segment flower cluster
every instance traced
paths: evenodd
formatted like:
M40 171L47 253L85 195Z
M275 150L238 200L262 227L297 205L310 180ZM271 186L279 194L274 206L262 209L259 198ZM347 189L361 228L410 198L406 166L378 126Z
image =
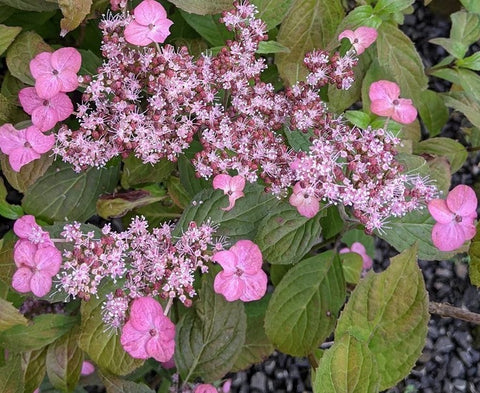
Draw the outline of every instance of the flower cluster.
M12 278L12 287L19 292L24 293L30 292L39 297L45 296L49 292L52 285L52 277L58 273L62 262L61 252L54 246L49 234L41 229L35 221L34 217L30 215L26 215L17 220L14 225L14 232L19 238L14 247L14 259L17 269Z
M136 216L125 231L117 233L112 231L108 225L103 228L101 237L96 240L94 232L83 233L79 223L65 225L62 235L66 241L73 244L73 250L65 250L63 255L65 260L62 270L59 275L61 288L70 295L88 300L91 295L96 295L100 282L107 277L118 283L119 288L115 292L108 295L104 307L104 322L115 328L121 327L125 320L130 300L146 296L159 296L164 299L178 299L188 307L191 303L191 298L197 294L193 288L194 272L198 269L204 273L209 269L207 265L212 259L211 250L222 250L223 244L213 238L215 228L208 222L198 226L192 221L187 230L176 239L172 233L172 227L166 224L149 232L147 220Z

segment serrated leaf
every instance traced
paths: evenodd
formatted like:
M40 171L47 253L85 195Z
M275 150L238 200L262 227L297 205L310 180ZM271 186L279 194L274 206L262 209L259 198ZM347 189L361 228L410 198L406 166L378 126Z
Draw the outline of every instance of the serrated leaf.
M7 195L7 191L4 183L3 178L0 178L0 216L2 216L9 219L14 220L18 219L19 217L23 215L23 211L22 206L9 204L6 200Z
M228 199L221 190L206 189L195 196L192 202L185 210L177 225L176 230L177 234L193 220L198 224L205 222L209 219L214 223L220 225L215 235L222 236L227 236L232 243L241 239L248 239L252 240L255 236L258 229L258 224L266 215L275 210L278 200L274 195L265 193L263 186L247 184L244 191L245 196L237 200L233 209L229 211L221 210L228 205Z
M290 49L290 53L286 54L280 53L276 56L275 61L281 77L287 84L291 85L300 80L304 79L308 72L303 64L303 60L306 53L316 48L324 48L334 36L337 27L344 15L344 11L340 0L296 0L292 5L281 25L277 37L277 41L281 44Z
M61 31L60 35L63 37L69 32L77 28L80 24L90 12L92 4L92 0L56 0L61 10L64 17L60 20Z
M419 143L414 146L414 153L419 155L425 153L441 157L443 156L447 158L451 166L451 170L452 174L459 170L463 165L468 157L468 153L464 146L460 144L460 143L449 138L441 137L437 137L426 140Z
M212 382L224 376L231 369L245 342L246 322L246 317L242 301L227 302L223 296L215 293L213 289L214 277L211 273L202 277L202 287L199 294L199 298L192 309L187 310L177 325L176 338L175 363L183 381L193 381L195 377L200 377L206 382Z
M433 137L439 134L449 118L449 113L447 108L439 93L430 90L423 90L420 95L420 100L417 101L417 107L423 122L429 133L430 137Z
M384 15L393 14L397 12L400 12L407 8L414 3L414 0L379 0L376 4L374 8L374 13L377 15Z
M124 189L127 189L135 185L149 183L158 183L168 178L175 167L172 162L165 159L160 161L154 165L145 164L139 159L132 155L129 156L129 157L123 160L124 164L121 179L121 184Z
M19 34L22 29L21 27L15 26L8 26L1 24L0 25L0 55L2 55L7 49L14 40L17 35Z
M8 161L8 155L0 154L1 169L9 184L18 191L23 193L42 176L53 163L53 157L46 154L22 167L19 172L14 171L11 167Z
M99 298L93 297L87 302L82 302L81 309L81 332L78 340L78 344L81 349L86 352L91 359L104 371L117 375L126 375L142 365L144 361L141 359L135 359L125 352L120 342L120 336L102 322L102 308L104 296L111 291L111 288L103 287L99 292Z
M455 41L464 43L467 47L480 39L480 15L474 13L470 13L465 11L460 11L453 13L450 17L452 21L452 27L450 33L451 38Z
M471 283L476 286L480 288L480 224L477 224L475 237L472 239L468 253L470 257L469 270L469 275Z
M443 99L446 105L458 111L462 112L473 125L480 128L480 103L470 95L465 92L457 91L452 91L448 93L442 94Z
M107 393L154 393L154 391L144 384L126 380L107 373L100 373L101 379L105 386Z
M34 85L35 82L30 72L29 65L30 61L38 54L45 51L50 52L52 51L51 47L43 41L42 37L33 31L22 32L9 47L6 56L6 60L8 68L11 74L23 82L30 85Z
M177 7L187 12L196 14L201 15L213 14L217 14L223 11L227 11L233 8L231 0L168 0L172 3Z
M0 3L13 8L22 10L27 11L37 11L35 12L52 11L58 9L58 5L56 2L52 2L47 0L0 0Z
M259 12L256 17L263 20L267 26L267 31L273 28L282 22L291 6L294 0L252 0L251 3L255 4Z
M373 9L371 5L362 5L355 8L345 16L340 24L337 29L338 34L347 29L354 30L361 26L365 26L370 27L377 29L382 24L382 19L374 14Z
M16 325L0 333L0 346L14 352L18 352L29 351L39 349L51 343L68 332L74 326L78 323L78 318L73 316L69 316L61 314L43 314L34 318L32 324L26 325Z
M21 362L20 355L14 355L10 357L4 366L0 367L0 393L25 393L24 386L23 372L21 368Z
M312 385L314 393L321 393L325 392L334 393L377 393L379 390L379 379L375 357L366 344L345 333L340 339L336 340L334 345L325 352L320 360L319 366L316 370Z
M267 294L260 300L252 302L244 303L245 311L247 318L247 327L245 339L245 342L240 353L237 358L231 371L234 372L245 369L252 365L261 362L274 352L274 347L266 335L263 325L266 311L271 296Z
M220 15L199 15L194 13L190 13L180 10L180 13L187 23L199 34L214 47L219 46L224 46L227 40L233 40L233 33L227 30L226 26L219 22Z
M283 352L296 356L304 356L313 352L318 346L332 331L335 325L337 315L344 303L346 294L344 277L338 256L331 250L302 261L287 272L275 290L269 304L265 319L265 332L275 346Z
M386 225L377 235L386 241L398 251L401 252L412 246L416 241L418 244L418 258L424 260L446 260L461 252L466 251L465 247L455 252L448 253L439 251L433 244L431 238L432 229L435 222L429 213L427 209L407 213L404 217L391 218Z
M64 392L72 392L76 386L80 377L81 370L84 356L82 351L78 346L79 328L70 330L70 332L54 342L48 348L46 359L47 373L49 380L54 387Z
M44 220L48 222L70 220L85 221L96 213L96 202L99 195L113 191L118 182L119 174L119 167L115 166L100 169L92 168L80 173L76 173L65 163L57 161L49 168L45 174L26 190L22 204L26 212Z
M309 252L313 245L319 241L321 230L320 219L321 213L310 219L299 214L296 208L284 201L277 205L276 209L260 221L258 225L258 231L254 241L260 248L263 256L265 260L272 264L294 264L301 260L306 253Z
M337 337L347 334L368 345L376 361L380 380L380 390L388 389L407 376L420 355L425 343L428 327L429 316L428 309L428 296L422 274L417 264L417 247L413 246L391 260L391 264L384 272L377 274L371 272L357 285L339 319L335 333Z
M32 393L39 387L45 376L46 370L46 356L48 346L38 350L33 351L25 352L21 354L22 362L22 368L24 371L24 375L25 389L24 393Z
M9 302L3 299L0 299L0 333L8 329L13 326L18 325L27 325L27 319Z

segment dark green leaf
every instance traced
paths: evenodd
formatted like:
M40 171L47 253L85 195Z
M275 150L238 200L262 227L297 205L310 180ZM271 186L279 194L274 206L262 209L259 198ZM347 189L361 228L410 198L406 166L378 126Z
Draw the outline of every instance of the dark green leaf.
M127 189L135 185L149 183L158 183L168 178L173 170L174 166L172 162L165 159L154 165L145 164L139 159L132 155L124 160L124 165L121 180L121 184L124 189Z
M181 10L180 13L187 23L194 29L207 41L213 46L224 46L227 40L233 40L233 33L227 30L225 26L219 22L220 15L200 15L193 13L189 13Z
M342 231L344 224L344 222L341 217L337 206L333 205L326 208L326 215L321 217L320 222L322 226L322 234L325 239L330 239Z
M26 11L34 11L38 12L47 11L52 11L58 9L58 3L46 0L0 0L0 4L3 4L10 7Z
M13 250L17 239L13 232L14 231L8 231L0 241L0 280L10 285L14 272L16 268L13 258Z
M233 8L231 0L168 0L172 3L179 8L187 12L202 15L213 14L217 14L223 11L227 11Z
M471 283L476 286L480 288L480 224L477 224L477 231L475 236L472 240L469 250L470 261L469 268L469 274Z
M433 137L438 135L448 120L449 114L448 110L439 94L431 90L423 90L420 95L420 99L417 103L417 107L421 117L429 133L430 137Z
M370 123L371 119L369 115L366 113L361 111L355 110L345 111L345 118L349 121L354 125L360 128L365 129L367 128Z
M32 393L39 387L45 376L46 372L46 356L48 346L37 350L21 353L22 363L22 368L24 371L25 393Z
M263 20L267 26L267 30L270 30L282 22L291 6L294 0L253 0L250 2L257 6L259 12L256 17Z
M211 188L211 181L208 181L203 178L196 177L194 168L189 159L182 155L178 160L178 166L180 174L180 181L185 189L190 195L192 197L199 193L206 188Z
M19 217L23 215L23 210L21 206L9 204L6 200L7 195L7 191L2 178L0 178L0 216L2 216L9 219L14 220L18 219Z
M312 143L311 142L310 138L314 137L313 131L304 132L296 130L290 131L286 129L285 134L287 139L290 146L296 151L308 151Z
M9 302L3 299L0 299L0 333L16 325L27 325L27 319Z
M154 393L154 391L144 384L126 380L107 373L101 373L100 375L103 383L104 383L107 393Z
M359 282L361 275L362 271L363 263L362 257L358 254L354 252L344 253L338 255L341 261L344 276L346 283L356 284Z
M4 366L0 367L0 393L26 393L24 387L24 383L23 372L21 366L21 362L20 355L10 355L8 360Z
M190 196L181 183L179 178L172 176L167 182L167 187L169 196L173 201L179 208L184 209L190 202L191 198Z
M14 40L17 35L19 34L22 29L21 27L12 26L8 26L1 24L0 25L0 55L2 55L7 49Z
M451 172L454 173L462 167L468 157L468 153L463 145L449 138L441 137L437 137L426 140L419 143L414 146L414 153L419 155L425 153L437 156L443 156L447 158L451 166Z

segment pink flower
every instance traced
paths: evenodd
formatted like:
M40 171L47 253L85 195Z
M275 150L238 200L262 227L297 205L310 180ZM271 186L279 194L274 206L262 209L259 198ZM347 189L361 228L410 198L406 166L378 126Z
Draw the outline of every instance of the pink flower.
M303 188L301 182L299 182L294 185L293 192L289 199L289 203L293 206L295 206L300 214L308 218L314 217L318 212L320 207L319 200L315 195L315 191L310 187Z
M15 263L18 268L12 278L12 287L21 293L26 293L31 291L36 296L41 297L45 295L49 292L52 285L52 277L58 273L62 262L62 256L59 250L52 246L48 246L40 248L36 245L27 240L19 240L16 244L14 250L14 259Z
M42 131L47 131L53 128L57 122L67 119L73 112L73 105L68 96L64 93L59 93L48 99L40 97L37 93L36 88L31 87L20 90L19 95L20 102L25 112L32 116L32 123L38 127Z
M222 387L222 392L224 393L228 393L230 392L232 383L232 379L227 379L224 383Z
M404 124L408 124L414 121L417 116L417 112L410 99L399 98L400 92L400 88L396 83L384 80L380 80L371 84L369 90L369 95L371 102L371 108L372 113L382 116L390 117L397 122Z
M86 376L92 374L95 370L95 368L93 364L88 361L84 361L82 364L81 373L82 376Z
M216 253L212 256L213 261L217 262L222 266L223 270L216 275L214 282L214 288L215 292L223 295L227 301L234 301L239 299L245 302L257 300L263 297L266 291L267 285L267 277L265 273L262 269L262 255L258 246L250 240L240 240L228 250L220 251Z
M354 242L351 247L352 248L344 248L340 249L339 253L341 254L345 253L352 252L359 254L362 258L363 262L363 264L362 268L366 270L371 268L373 264L372 258L368 255L365 248L363 244L359 242Z
M350 30L346 30L341 33L338 37L339 40L346 38L350 41L352 45L355 49L358 55L362 54L377 38L378 34L376 29L374 28L362 26L358 28L354 31Z
M457 249L462 246L464 242L471 239L475 236L476 230L474 223L477 216L476 210L477 208L477 198L473 189L464 185L459 185L450 191L446 199L434 199L428 203L428 209L433 218L437 221L432 230L432 240L434 245L441 251L452 251Z
M37 245L41 248L48 246L53 246L53 242L51 241L49 233L43 230L36 222L34 216L30 215L25 215L15 221L13 228L15 234L21 239L27 240Z
M134 45L145 46L153 42L163 43L168 35L170 34L169 29L173 22L167 19L167 15L165 10L161 4L154 0L143 0L134 10L134 15L135 19L126 26L124 33L126 41Z
M156 301L150 297L142 297L134 300L131 306L129 319L122 329L121 339L121 343L125 351L129 353L133 358L146 359L152 357L160 362L166 362L173 356L175 344L175 327L168 317L163 314L162 306Z
M14 171L19 172L22 167L32 161L41 157L41 155L49 151L55 143L55 139L54 135L45 135L35 126L31 126L25 129L20 130L16 130L12 124L5 124L0 127L0 148L3 153L8 155L10 165Z
M227 211L231 210L234 206L236 200L244 196L243 190L245 186L245 177L237 175L233 177L225 174L221 174L214 177L213 183L213 188L223 190L225 195L228 195L229 201L229 206L225 208L222 208L222 210Z
M194 393L217 393L217 389L213 385L209 384L199 384L201 385L197 385L194 391Z
M78 86L78 81L77 74L80 70L82 58L79 52L75 48L65 47L58 50L52 53L48 52L43 52L37 55L30 63L30 69L32 76L36 79L35 88L39 97L48 99L53 97L60 92L70 92L75 90Z

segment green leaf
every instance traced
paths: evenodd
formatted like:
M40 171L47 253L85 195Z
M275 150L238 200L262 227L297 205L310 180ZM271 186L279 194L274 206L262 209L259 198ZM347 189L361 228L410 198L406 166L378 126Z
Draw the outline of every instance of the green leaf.
M24 384L23 372L21 366L21 362L20 355L10 355L5 365L0 368L0 393L25 393Z
M265 318L265 329L268 336L277 349L294 356L304 356L313 352L318 346L332 331L335 325L337 315L344 303L346 294L344 277L338 256L331 250L302 261L287 272L276 288L270 301Z
M21 168L19 172L14 171L11 167L8 161L8 155L0 154L1 169L9 184L18 191L23 193L42 176L53 163L53 157L49 155L45 154L38 159L31 162Z
M411 212L402 217L391 218L388 223L378 235L392 246L399 252L403 251L411 246L416 242L418 243L418 258L424 260L446 260L461 252L466 251L465 247L455 252L448 253L439 251L433 244L431 238L432 229L435 222L426 208L421 210Z
M304 132L297 130L289 131L291 130L285 130L285 135L287 139L290 146L296 151L304 151L308 152L311 145L311 140L314 136L313 131Z
M285 275L293 266L294 265L280 265L276 264L278 265L271 265L269 268L269 275L272 282L275 287L278 286L279 283Z
M227 11L233 8L231 0L168 0L172 3L177 7L189 13L192 13L200 15L217 14L223 11Z
M282 22L291 6L294 0L252 0L251 3L255 4L259 12L256 17L263 20L267 26L267 30L270 30Z
M38 54L45 51L50 52L52 51L51 47L43 41L42 37L33 31L22 32L9 47L6 56L6 60L8 68L11 74L23 82L30 85L34 85L35 82L30 72L29 65L30 61Z
M362 271L363 263L362 257L358 254L354 252L344 253L338 255L341 261L344 276L347 283L356 284L359 282L361 275Z
M474 71L480 71L480 52L477 52L470 56L463 59L459 59L455 62L459 67L466 68L467 68Z
M2 82L0 91L3 96L8 100L11 105L15 105L20 106L18 98L18 92L26 86L19 80L11 75L9 71L4 72L4 78Z
M356 110L350 110L345 112L345 118L354 125L360 128L365 129L367 128L370 123L371 119L369 115L366 113L362 111Z
M78 323L78 318L76 317L59 314L43 314L34 318L32 324L28 325L16 325L0 333L0 346L14 352L21 352L39 349L51 343L68 332L74 326Z
M14 40L17 35L19 34L22 29L21 27L13 26L8 26L1 24L0 25L0 55L2 55L7 49Z
M396 26L390 23L383 23L378 30L377 47L379 64L391 77L387 79L393 80L400 86L401 92L401 96L407 98L412 98L416 106L421 99L420 93L428 87L428 78L425 76L422 61L412 41Z
M103 322L102 317L102 307L105 295L113 290L112 288L104 286L99 292L99 297L93 297L87 302L82 302L81 309L81 332L78 340L78 344L81 349L86 352L91 359L104 371L117 375L126 375L142 365L144 361L141 359L135 359L125 352L120 342L120 337L113 329L109 329Z
M123 221L125 225L128 225L133 217L136 215L141 215L145 217L149 223L151 227L155 227L159 226L163 222L177 219L182 215L182 210L177 206L170 200L162 201L147 205L136 209L125 217Z
M233 40L233 33L227 30L226 26L219 22L220 15L198 15L194 13L190 13L180 10L180 13L187 23L207 41L213 46L224 46L227 40Z
M467 47L474 43L480 39L480 15L474 13L470 13L465 11L460 11L453 13L450 17L452 21L452 27L450 33L452 40L464 43Z
M0 4L3 4L10 7L26 11L37 11L35 12L52 11L58 9L58 5L56 2L52 2L47 0L0 0Z
M480 102L467 93L460 91L452 91L448 93L442 94L443 99L446 105L464 114L471 123L476 127L480 127Z
M340 0L296 0L292 5L287 14L280 27L277 39L279 43L290 49L290 53L286 54L280 53L276 56L275 61L281 77L287 84L291 85L300 80L304 79L308 72L303 64L303 60L306 53L316 48L324 48L334 36L338 25L344 16L344 11Z
M148 191L140 190L133 190L119 193L104 195L100 196L96 203L96 210L99 216L106 219L121 217L125 215L129 211L142 206L148 205L166 198L153 196Z
M211 182L204 179L196 177L194 168L189 159L183 155L178 158L178 166L180 174L180 181L183 186L188 193L193 197L204 189L212 187Z
M27 325L27 319L9 302L3 299L0 299L0 333L8 329L13 326L18 325Z
M190 196L181 183L179 178L171 176L167 182L168 193L171 198L176 205L182 209L183 209L189 204L191 200Z
M384 272L377 274L371 272L357 285L341 315L335 331L336 338L348 334L368 346L375 358L380 379L380 390L388 389L407 376L420 355L424 345L427 333L429 317L428 308L428 296L422 274L417 264L416 253L417 247L413 246L391 260L391 264Z
M144 384L130 381L120 378L110 374L104 373L100 373L101 380L105 386L107 393L154 393L154 391Z
M420 99L417 103L417 108L425 126L429 132L430 138L438 135L448 120L449 114L448 110L440 94L431 90L423 90L420 95Z
M72 392L76 386L80 377L81 370L84 356L82 351L78 346L79 328L70 330L69 334L65 335L51 344L48 348L46 359L47 372L49 380L54 387L64 392Z
M372 27L378 29L382 23L382 19L378 16L374 14L373 9L370 5L363 5L356 7L350 12L346 16L339 25L337 29L338 34L347 29L354 30L362 26Z
M472 239L469 250L470 261L469 266L469 274L471 283L476 286L480 288L480 224L477 224L475 237Z
M290 49L288 48L276 41L261 41L257 50L256 53L260 54L281 53L289 53Z
M60 23L61 31L60 35L63 37L69 32L77 28L90 12L92 4L92 0L56 0L61 10L64 17L61 19Z
M451 170L450 165L448 161L445 157L437 157L427 162L429 168L430 177L439 191L443 192L443 196L447 194L451 184Z
M440 37L429 40L429 42L443 47L447 52L453 56L458 59L462 59L468 49L468 45L460 41L456 41L449 38Z
M223 296L215 293L213 289L213 273L202 276L202 287L199 293L199 297L193 308L187 310L177 325L176 338L175 363L183 381L192 381L197 377L201 377L205 382L209 383L221 378L231 369L245 342L246 322L246 317L242 301L227 302Z
M265 260L272 264L294 264L301 260L305 254L309 252L313 245L319 241L321 230L320 219L321 213L310 219L299 214L296 208L284 201L279 204L275 210L261 220L258 225L258 231L254 241L260 248L263 256Z
M440 69L435 69L430 72L431 75L441 78L445 79L453 83L462 87L465 92L469 94L474 100L480 101L480 79L479 75L475 72L468 69L462 68L442 68Z
M244 303L245 311L247 318L247 327L245 339L245 342L240 353L237 358L231 371L234 372L243 370L254 364L258 363L266 359L274 351L274 347L268 338L263 325L268 304L271 297L270 295L266 295L260 300L252 302Z
M85 221L96 213L96 202L99 195L113 191L118 182L119 174L119 166L99 169L92 168L80 173L75 173L70 166L58 160L49 168L45 174L26 190L23 201L24 211L48 222L70 220Z
M375 253L375 246L373 237L366 234L364 230L358 229L353 229L344 233L341 239L341 241L347 245L347 247L351 247L353 243L358 242L362 244L365 248L368 255L372 257Z
M18 219L19 217L23 215L23 210L21 206L9 204L6 200L7 194L7 190L5 186L2 178L0 178L0 216L2 216L9 219L14 220Z
M0 241L0 280L6 283L10 286L14 272L16 268L13 258L13 250L17 239L13 232L14 231L8 231Z
M320 360L319 366L316 370L312 386L315 393L329 392L330 393L377 393L379 390L379 379L375 354L372 353L367 344L356 339L355 337L346 334L336 340L334 345L326 351Z
M480 3L476 0L460 0L460 1L467 11L478 14L480 14Z
M386 15L393 14L397 12L400 12L404 10L414 3L414 0L378 0L374 8L374 13L381 16Z
M258 228L258 223L271 212L275 211L278 200L274 195L265 193L263 186L247 184L244 191L245 196L237 200L233 209L228 212L221 209L228 206L228 199L221 190L206 189L195 196L193 201L184 212L177 225L176 230L178 236L182 228L186 228L190 222L194 221L198 224L205 222L210 218L213 223L221 225L215 234L219 236L227 236L232 243L241 239L248 239L252 240L256 235Z
M158 183L168 178L175 167L172 162L164 159L155 164L156 165L145 164L133 155L130 155L129 157L123 160L124 164L121 179L121 184L124 189L127 189L135 185L150 183Z
M95 75L98 73L97 70L102 64L102 59L90 50L78 49L81 54L82 60L81 67L79 73L81 75Z
M419 143L414 146L414 153L419 155L427 153L436 156L443 156L447 158L450 163L452 175L462 167L468 156L468 152L462 144L449 138L441 137L437 137L426 140Z
M326 208L326 215L321 217L320 221L322 226L322 234L325 239L330 239L334 236L341 232L342 228L343 230L344 222L341 217L337 206L333 205Z
M48 346L37 350L21 353L22 364L22 368L24 371L24 377L25 389L24 393L32 393L39 387L43 380L45 376L46 372L46 360L47 350Z

